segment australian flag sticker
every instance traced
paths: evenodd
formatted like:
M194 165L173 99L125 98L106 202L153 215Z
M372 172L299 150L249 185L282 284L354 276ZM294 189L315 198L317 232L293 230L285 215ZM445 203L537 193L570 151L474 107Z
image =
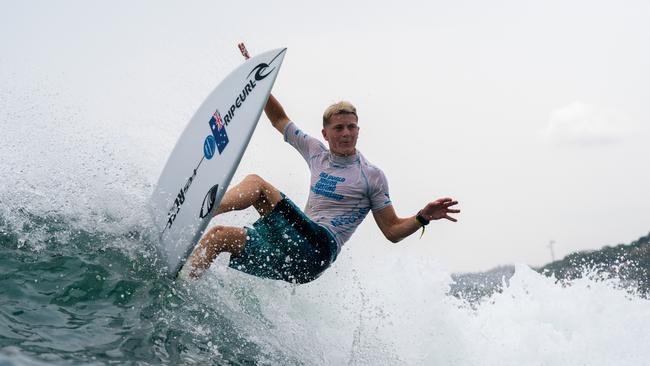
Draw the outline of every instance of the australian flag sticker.
M229 141L223 121L220 114L218 110L216 110L213 115L209 122L213 137L214 137L219 154L221 154L227 145Z

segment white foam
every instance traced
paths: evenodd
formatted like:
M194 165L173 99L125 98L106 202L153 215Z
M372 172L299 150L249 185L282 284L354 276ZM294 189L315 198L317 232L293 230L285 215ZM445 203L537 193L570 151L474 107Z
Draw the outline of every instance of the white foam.
M344 256L319 279L310 284L296 287L276 281L256 279L225 268L225 263L214 266L198 284L197 298L220 307L219 312L227 316L240 327L242 335L265 347L269 353L280 352L307 364L354 365L402 364L412 365L642 365L650 354L645 345L650 344L650 309L648 302L616 287L616 281L577 280L569 286L564 286L522 265L518 266L515 275L501 293L494 295L474 310L461 301L446 294L451 278L437 263L420 258L384 257L379 258L356 252L355 257ZM241 296L242 287L249 295Z

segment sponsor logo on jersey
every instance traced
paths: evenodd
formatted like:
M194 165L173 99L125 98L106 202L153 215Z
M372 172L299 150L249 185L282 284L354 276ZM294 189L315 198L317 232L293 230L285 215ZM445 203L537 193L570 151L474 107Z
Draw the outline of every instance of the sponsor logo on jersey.
M319 181L311 187L311 191L316 194L333 199L338 201L343 200L344 196L335 192L338 184L345 181L345 178L332 175L322 171L319 175Z
M370 208L361 208L357 210L347 214L340 215L335 217L331 220L331 224L335 227L346 225L350 225L355 223L364 219L370 210Z

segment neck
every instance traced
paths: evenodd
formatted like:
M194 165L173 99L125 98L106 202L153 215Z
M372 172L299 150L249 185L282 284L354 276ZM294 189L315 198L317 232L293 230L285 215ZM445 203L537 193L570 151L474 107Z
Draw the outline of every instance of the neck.
M351 153L349 154L342 153L338 153L333 151L330 152L334 155L340 157L347 157L351 156L356 155L357 152L356 149Z
M330 151L329 158L330 162L336 165L341 166L346 166L352 164L354 164L359 161L359 153L355 150L353 154L338 154Z

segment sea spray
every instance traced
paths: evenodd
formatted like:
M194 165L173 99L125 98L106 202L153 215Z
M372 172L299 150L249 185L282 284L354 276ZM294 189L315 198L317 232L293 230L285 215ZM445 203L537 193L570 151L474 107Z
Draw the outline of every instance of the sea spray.
M456 298L445 294L450 276L428 261L415 258L374 258L370 261L358 261L348 258L344 267L318 280L313 284L294 288L290 285L251 277L218 265L196 284L199 295L207 304L218 304L222 313L236 323L241 335L259 347L261 360L280 362L314 364L395 364L520 365L524 364L575 365L640 364L647 355L641 347L649 338L643 328L650 323L650 312L647 301L618 288L615 282L584 279L565 286L521 264L508 285L472 310ZM400 268L400 275L380 277L382 272Z

